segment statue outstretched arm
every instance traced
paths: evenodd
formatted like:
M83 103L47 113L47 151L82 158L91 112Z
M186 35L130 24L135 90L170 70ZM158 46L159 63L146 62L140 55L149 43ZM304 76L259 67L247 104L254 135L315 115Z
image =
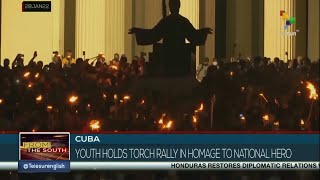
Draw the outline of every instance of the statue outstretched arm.
M207 37L208 34L212 34L213 32L214 31L210 28L203 28L198 30L194 28L192 24L188 21L186 27L187 33L187 37L188 41L194 45L198 46L200 45L204 45L206 41Z
M152 29L146 29L138 28L134 27L130 29L128 33L131 34L135 34L136 36L136 40L138 45L151 45L157 42L162 39L163 36L162 31L162 25L161 21Z

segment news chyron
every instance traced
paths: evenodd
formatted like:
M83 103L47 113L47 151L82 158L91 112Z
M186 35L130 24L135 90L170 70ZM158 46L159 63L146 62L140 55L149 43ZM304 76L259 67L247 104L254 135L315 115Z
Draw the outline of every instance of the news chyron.
M40 173L44 172L48 173L57 172L70 172L70 133L64 132L53 132L55 133L47 132L20 132L19 135L19 156L18 169L19 173Z
M51 12L51 1L23 1L22 4L22 12Z

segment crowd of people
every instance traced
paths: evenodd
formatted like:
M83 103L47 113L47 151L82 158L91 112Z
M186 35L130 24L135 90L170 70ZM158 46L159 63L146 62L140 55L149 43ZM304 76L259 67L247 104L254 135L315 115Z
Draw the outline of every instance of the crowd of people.
M319 61L311 61L306 58L299 58L285 62L277 58L273 59L257 57L250 59L233 59L229 60L217 59L211 61L207 59L199 66L195 75L199 81L194 101L188 101L194 109L188 112L180 112L180 119L173 119L171 115L157 108L156 104L164 99L155 98L155 93L135 93L129 90L133 83L148 76L148 64L143 57L136 56L129 64L126 55L115 54L111 61L106 61L105 56L101 53L93 60L73 59L71 51L63 58L56 52L50 64L44 65L42 61L37 61L37 51L26 66L23 56L19 53L12 63L6 58L0 69L0 130L4 132L9 131L120 131L138 131L142 130L151 131L231 131L299 131L303 132L307 130L319 131L319 99L317 95L319 84ZM275 172L231 173L200 173L158 172L147 175L143 173L109 173L105 172L79 173L75 172L68 175L70 179L80 176L91 179L139 179L145 177L156 179L170 179L174 178L191 179L203 178L210 179L237 179L244 176L253 179L299 179L302 174L309 179L318 177L320 174L287 172L279 174ZM14 173L5 172L0 175L12 179L18 176L22 178L38 178L38 174L21 176ZM51 176L43 175L47 179L59 178L60 175ZM174 110L179 111L177 106L171 106ZM98 126L91 127L91 122ZM66 174L60 174L64 179Z
M5 58L0 70L0 127L2 131L88 131L92 130L101 131L137 131L144 130L153 131L157 130L194 131L216 130L227 131L250 130L254 131L275 130L297 131L308 130L319 131L319 112L317 95L319 84L319 61L311 61L306 58L299 58L285 62L277 58L273 59L257 57L250 59L233 59L229 60L215 59L210 63L206 62L199 66L206 66L198 69L197 75L201 74L200 71L206 70L196 88L196 95L190 98L196 97L196 101L188 101L194 109L188 112L179 112L181 116L173 116L156 106L160 98L155 98L155 93L144 93L134 94L130 89L133 83L148 76L148 64L143 57L136 56L129 64L126 55L115 54L111 61L106 61L105 56L101 53L93 60L79 58L75 60L70 52L62 59L57 51L50 64L44 65L42 61L36 61L37 51L26 66L22 55L18 54L10 66L10 60ZM90 129L90 123L99 123L99 129ZM177 106L173 106L170 112L179 111ZM310 87L313 87L315 91L311 91Z

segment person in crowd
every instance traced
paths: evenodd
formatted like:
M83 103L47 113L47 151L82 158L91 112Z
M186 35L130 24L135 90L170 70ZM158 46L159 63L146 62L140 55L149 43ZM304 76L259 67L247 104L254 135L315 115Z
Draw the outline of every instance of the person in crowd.
M110 63L110 65L115 65L116 67L119 61L119 55L120 54L116 53L115 52L114 57Z
M62 62L62 66L64 67L71 68L71 65L76 63L75 59L72 57L72 51L70 50L68 50L66 54L65 58L63 58Z
M209 67L209 59L210 58L206 57L203 62L198 65L197 69L197 73L196 77L199 82L201 82L204 77L206 76L208 67Z
M105 63L105 54L104 54L101 52L100 52L97 57L97 62L99 62L103 64Z

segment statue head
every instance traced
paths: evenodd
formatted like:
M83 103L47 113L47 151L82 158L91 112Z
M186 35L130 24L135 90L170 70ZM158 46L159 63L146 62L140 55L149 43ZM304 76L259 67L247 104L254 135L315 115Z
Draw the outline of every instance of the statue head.
M169 4L170 12L173 14L179 14L179 12L181 4L180 0L169 0Z

